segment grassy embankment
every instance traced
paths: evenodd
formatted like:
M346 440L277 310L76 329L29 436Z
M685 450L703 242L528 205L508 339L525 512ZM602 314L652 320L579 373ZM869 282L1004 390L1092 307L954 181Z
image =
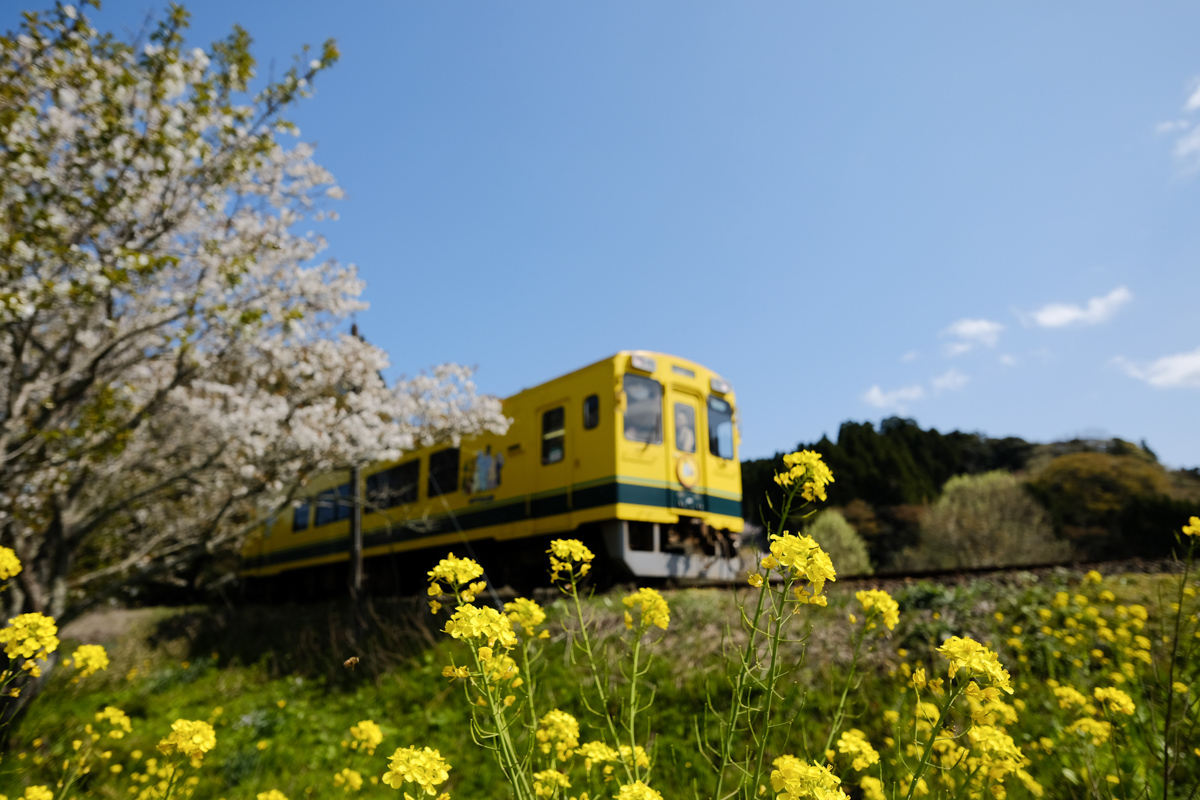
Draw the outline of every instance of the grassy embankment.
M110 612L67 629L62 653L70 653L71 636L108 645L113 663L107 671L75 684L62 669L44 695L10 733L10 749L0 764L0 793L16 798L28 784L55 785L97 711L115 705L132 717L132 734L95 744L90 774L80 776L65 797L148 798L157 779L147 774L146 763L175 718L210 720L216 729L217 745L197 770L193 798L248 798L273 787L294 800L345 796L332 777L345 766L358 770L367 779L358 795L395 798L398 792L372 780L385 772L387 756L398 746L427 745L439 749L453 766L447 787L455 798L497 797L500 776L489 754L473 743L463 691L441 674L459 648L440 632L422 600L411 599L373 602L357 623L347 606L303 606ZM1013 624L1031 633L1059 591L1095 595L1101 587L1084 585L1081 574L1063 570L1047 575L1018 574L973 580L956 586L925 583L889 586L901 606L901 624L868 655L863 679L850 695L851 726L863 729L888 759L884 711L902 706L908 670L921 662L939 671L932 649L949 635L968 635L993 645L1010 671L1027 720L1009 727L1013 737L1031 759L1030 772L1046 786L1048 797L1082 793L1080 767L1063 752L1042 751L1039 737L1065 738L1044 678L1072 670L1062 655L1027 639L1014 648ZM707 787L710 774L697 756L693 724L708 698L718 709L728 701L722 647L742 640L734 592L688 588L665 593L672 610L671 628L653 648L655 660L648 677L657 692L647 718L652 737L653 783L666 797L692 796L692 783ZM806 666L785 693L791 727L777 731L777 751L820 758L841 672L849 661L852 628L848 620L859 584L831 587L829 608L810 608L811 635L791 645L793 664L806 648ZM572 661L564 628L565 605L545 595L550 633L539 669L540 713L557 706L580 718L582 742L598 724L579 700L586 669ZM1162 595L1179 575L1129 575L1107 577L1102 587L1115 595L1106 605L1143 604L1149 611L1149 636L1172 600ZM620 590L588 602L614 658L623 651ZM381 725L385 739L373 755L345 747L350 727L367 718ZM354 670L342 665L353 654L361 659ZM1098 660L1083 671L1114 668Z

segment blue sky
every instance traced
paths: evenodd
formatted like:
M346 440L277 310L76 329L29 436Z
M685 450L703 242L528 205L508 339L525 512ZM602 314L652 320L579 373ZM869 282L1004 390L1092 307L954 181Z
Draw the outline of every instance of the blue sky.
M1200 4L1012 3L623 2L209 2L193 4L192 44L206 44L240 22L255 38L260 65L284 67L301 44L337 38L344 57L292 117L347 192L338 222L322 223L332 257L358 265L372 308L357 319L368 339L388 349L397 375L449 360L476 365L481 389L504 396L623 349L661 349L721 371L739 393L744 457L761 456L836 432L841 422L904 414L928 426L1047 440L1082 434L1145 439L1170 466L1200 466L1200 195ZM103 29L134 32L158 5L141 0L107 0L93 19ZM15 3L0 13L5 28L17 23Z

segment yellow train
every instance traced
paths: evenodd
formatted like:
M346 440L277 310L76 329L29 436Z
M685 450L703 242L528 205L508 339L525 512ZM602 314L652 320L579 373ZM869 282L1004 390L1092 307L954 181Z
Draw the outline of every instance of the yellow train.
M464 440L460 446L441 445L414 451L398 461L320 476L292 510L268 521L242 550L241 571L248 584L295 596L334 591L345 584L354 539L352 526L358 526L367 585L371 591L415 590L432 560L449 550L476 555L484 564L494 585L523 588L545 577L545 552L549 538L571 536L584 539L615 577L733 579L738 572L737 547L743 527L736 404L731 386L719 375L696 363L663 353L627 350L503 400L503 412L513 421L505 435L483 435Z

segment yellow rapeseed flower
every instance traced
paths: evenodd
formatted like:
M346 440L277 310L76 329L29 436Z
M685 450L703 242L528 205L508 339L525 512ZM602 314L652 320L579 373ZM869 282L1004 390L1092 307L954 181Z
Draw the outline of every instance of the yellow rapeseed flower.
M109 661L106 651L102 646L93 644L84 644L75 650L72 657L81 677L85 678L102 669L107 669Z
M862 789L864 800L887 800L887 796L884 790L882 782L877 778L867 776L863 776L860 781L860 788Z
M1172 685L1173 691L1180 694L1187 694L1189 691L1189 686L1181 682L1175 681Z
M519 596L513 601L504 604L504 609L514 627L520 627L528 638L534 637L536 627L545 621L546 615L541 606L533 600Z
M445 626L444 631L455 639L486 640L488 647L493 646L498 642L504 647L514 647L517 641L509 618L492 607L478 607L471 605L460 605Z
M860 603L869 616L873 611L881 616L885 625L889 630L893 630L898 622L898 605L888 592L881 590L864 590L856 592L856 598Z
M31 659L46 660L58 647L57 627L54 618L34 612L19 615L8 620L8 626L0 630L0 643L4 644L6 656L11 659Z
M1111 726L1108 722L1087 717L1082 717L1070 725L1066 730L1086 737L1091 737L1093 746L1099 746L1107 740L1111 733Z
M952 679L960 670L969 675L987 677L992 685L1012 695L1009 674L1000 663L995 653L985 646L969 638L955 636L946 640L938 649L949 661L949 675Z
M821 455L813 451L804 450L788 454L783 457L786 470L775 474L774 479L777 484L785 488L800 484L800 491L805 500L810 501L815 499L826 500L826 486L835 481L830 469L823 461Z
M1195 516L1191 516L1187 525L1186 524L1182 529L1183 534L1190 537L1200 536L1200 517Z
M783 755L772 761L774 768L770 777L773 790L777 793L777 800L801 800L806 797L816 800L848 800L848 796L840 787L840 779L834 775L829 767L815 764L806 764L795 756Z
M533 774L535 797L553 797L559 788L570 788L570 782L567 775L554 769L548 769Z
M850 729L841 734L836 744L839 753L853 756L852 768L857 771L864 771L870 766L879 762L879 756L867 739L865 734L860 729Z
M379 726L368 718L349 728L352 739L349 746L353 749L362 749L372 756L376 748L383 741L383 734Z
M428 795L434 797L437 793L435 787L445 782L448 778L448 772L451 767L441 756L439 751L426 747L420 750L414 747L398 748L389 759L389 769L382 777L383 782L390 787L398 789L405 783L413 783Z
M1131 697L1123 691L1115 687L1096 687L1093 692L1095 699L1103 703L1112 711L1131 715L1135 713L1136 707Z
M22 568L22 564L13 550L7 547L0 547L0 580L6 580L21 572Z
M428 572L431 588L440 582L444 582L454 586L468 583L483 575L483 569L480 564L470 558L459 558L449 553L445 558L442 558L434 569ZM442 594L439 586L438 594Z
M257 793L256 800L288 800L288 798L280 791L276 789L271 789L265 792Z
M836 581L836 572L829 556L812 537L805 535L796 535L785 531L782 535L772 535L770 545L772 566L781 571L788 570L795 579L809 582L809 588L796 587L795 595L798 602L825 606L827 602L823 593L826 581ZM769 560L764 558L763 565L767 565Z
M160 741L156 748L167 757L178 755L189 759L194 768L200 766L204 755L216 745L215 731L208 722L177 719L172 726L172 733Z
M584 765L586 771L590 772L593 764L617 761L621 756L618 752L600 741L590 741L576 749L576 754L584 756L585 760Z
M116 739L123 738L124 734L132 732L130 719L121 709L107 705L102 711L95 714L95 721L100 722L108 721L112 729L108 732L109 737Z
M664 630L668 628L670 617L669 607L666 600L656 590L643 587L636 592L623 598L623 604L630 609L638 607L640 614L640 630L644 630L652 625ZM632 622L627 611L626 618L627 627L632 627Z
M578 746L579 725L576 719L568 713L557 709L553 709L543 716L535 735L542 752L548 754L554 749L557 760L564 761L570 757Z
M590 570L594 555L582 542L576 539L559 539L551 541L547 552L550 556L550 566L551 580L558 581L561 573L565 572L568 580L587 575Z
M34 785L26 788L22 800L53 800L54 794L46 785Z
M662 795L641 781L637 781L632 784L621 785L617 795L616 800L663 800Z
M335 787L342 787L345 792L357 791L361 788L363 781L362 775L357 771L347 767L334 775L333 782Z

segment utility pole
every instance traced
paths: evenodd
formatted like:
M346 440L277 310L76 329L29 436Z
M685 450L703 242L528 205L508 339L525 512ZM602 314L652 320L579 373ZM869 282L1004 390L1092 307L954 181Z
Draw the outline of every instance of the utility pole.
M361 482L361 475L359 467L355 466L350 469L351 496L350 537L350 591L352 599L357 601L362 591L363 579L363 559L362 516L363 496Z

